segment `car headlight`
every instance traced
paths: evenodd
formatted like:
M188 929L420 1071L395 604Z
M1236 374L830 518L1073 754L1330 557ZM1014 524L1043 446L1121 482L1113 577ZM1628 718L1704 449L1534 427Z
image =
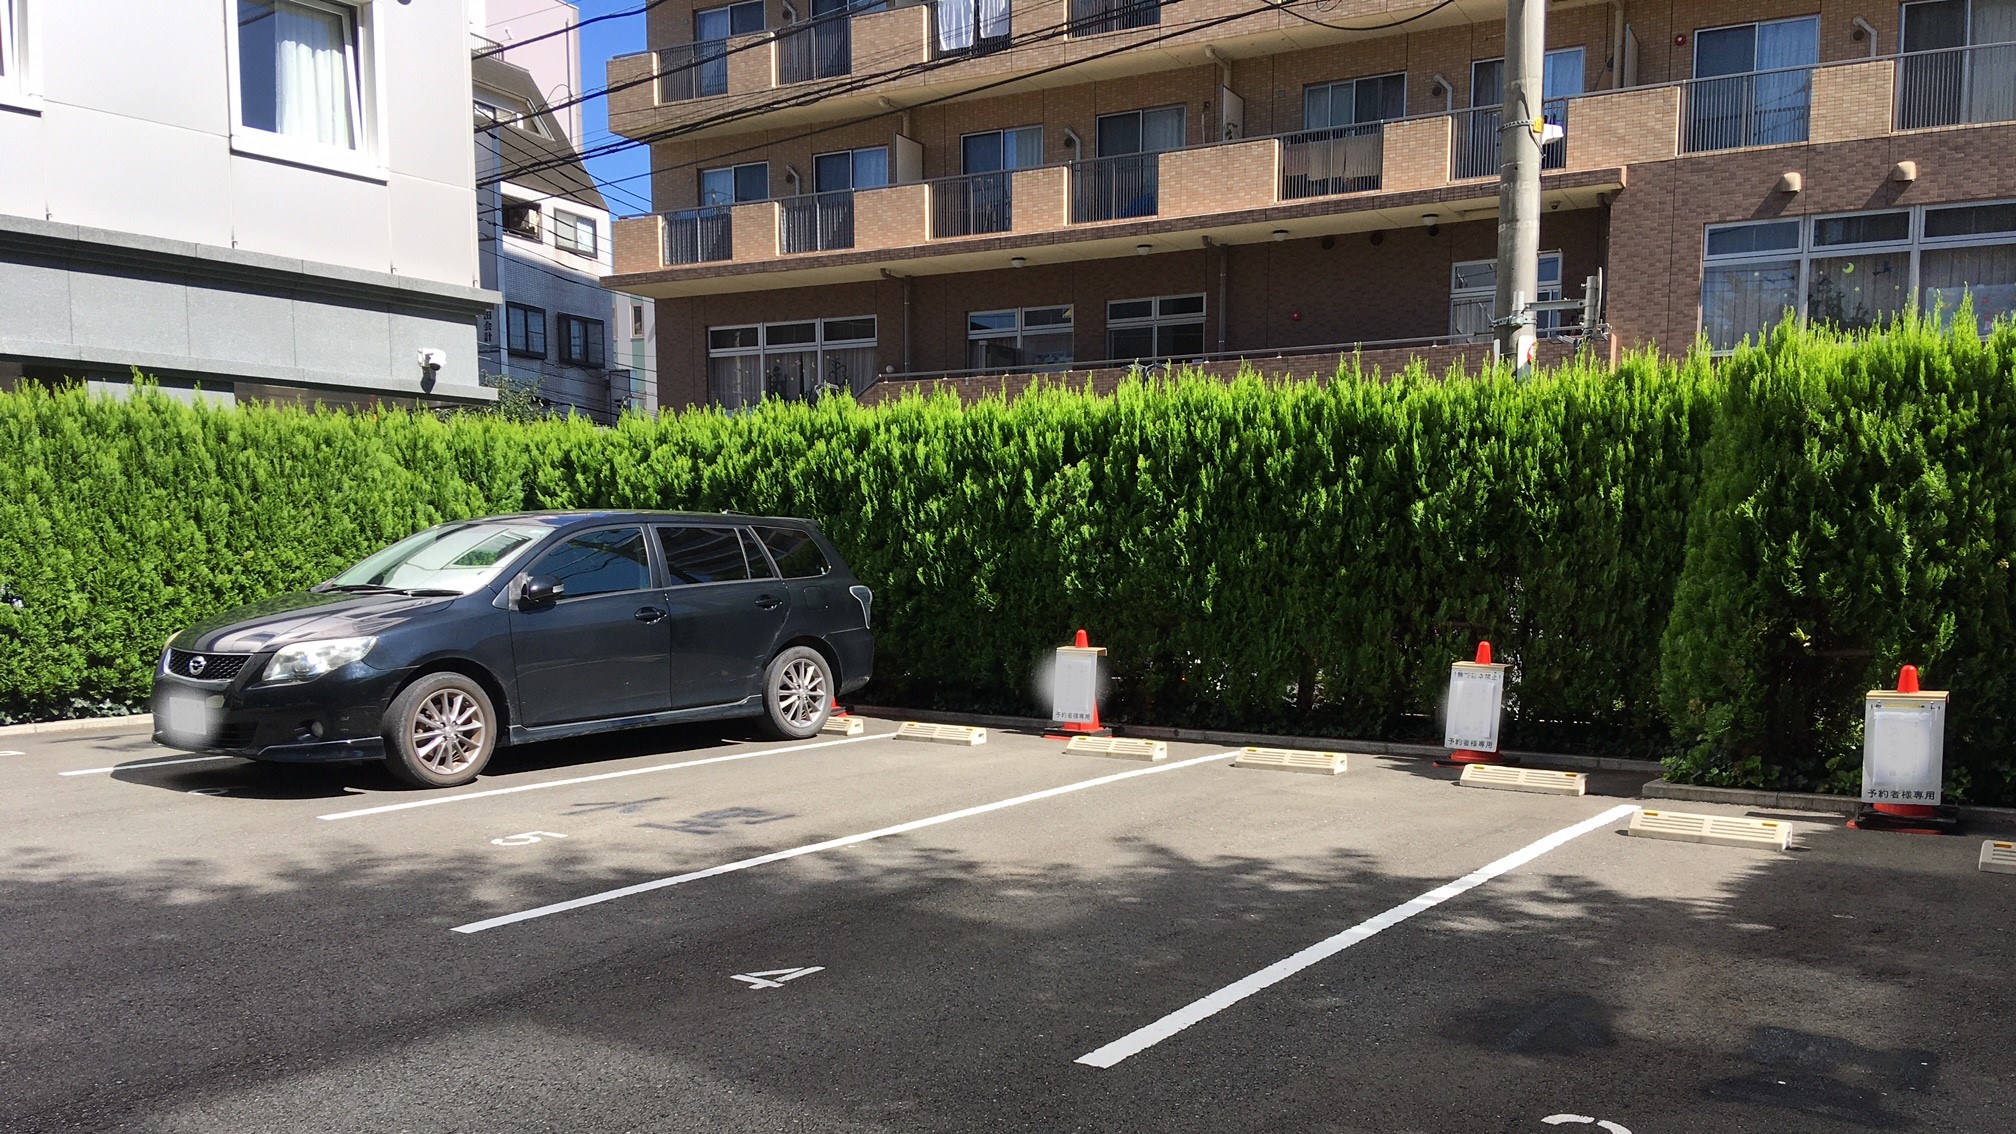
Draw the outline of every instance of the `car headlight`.
M281 648L266 665L263 680L268 683L294 683L307 681L364 658L376 644L375 636L314 641L294 644Z

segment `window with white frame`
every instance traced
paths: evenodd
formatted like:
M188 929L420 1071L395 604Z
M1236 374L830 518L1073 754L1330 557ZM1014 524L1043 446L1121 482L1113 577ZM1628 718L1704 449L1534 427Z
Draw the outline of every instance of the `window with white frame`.
M1204 296L1198 294L1112 301L1107 304L1108 359L1148 360L1193 357L1203 352L1205 307Z
M565 364L593 368L604 367L606 358L606 326L605 321L565 314L558 317L558 329L560 340L560 361Z
M1450 289L1450 336L1474 341L1487 341L1494 337L1492 328L1496 294L1496 260L1489 259L1458 262L1452 265ZM1557 251L1540 254L1536 302L1562 299L1562 255ZM1560 312L1548 311L1536 313L1536 332L1543 336L1560 328Z
M830 392L864 390L875 376L877 321L873 315L708 328L708 382L710 403L733 409L755 404L767 397L806 401Z
M1304 91L1304 130L1315 130L1376 123L1405 116L1405 72L1311 85Z
M514 303L506 305L507 350L512 354L544 359L547 355L546 336L546 313L543 309Z
M311 0L236 0L235 34L238 124L242 129L285 138L291 144L340 151L362 151L365 140L365 74L360 9L352 5Z
M1790 312L1798 318L1855 330L1896 317L1916 301L1925 309L1952 312L1968 296L1984 331L1996 316L2016 310L2016 202L1984 202L1707 226L1704 243L1701 307L1702 329L1716 349L1730 349L1745 337L1760 335Z
M597 226L594 219L556 210L553 219L554 244L559 249L590 257L598 255Z
M1068 305L970 312L968 318L969 357L968 364L973 369L1012 368L1069 364L1073 358L1073 308Z

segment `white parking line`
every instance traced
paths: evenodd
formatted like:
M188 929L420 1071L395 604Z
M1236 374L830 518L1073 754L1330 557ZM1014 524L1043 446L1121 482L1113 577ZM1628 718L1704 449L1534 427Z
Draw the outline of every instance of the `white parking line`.
M1274 984L1410 918L1535 859L1583 835L1612 824L1638 811L1635 805L1625 804L1552 834L1464 876L1373 917L1237 981L1077 1059L1076 1063L1106 1069Z
M1228 759L1234 752L1222 752L1171 763L1103 776L901 824L754 857L685 874L662 878L527 910L452 927L454 932L472 934L500 927L806 855L849 846L1133 778L1167 772L1204 763Z
M781 748L771 748L633 769L443 796L320 815L320 820L337 820L419 808L515 793L600 781L763 756L801 752L824 747L888 738L892 733L859 736Z
M76 776L112 773L116 771L223 760L238 759L231 756L209 756L171 759L143 762L96 768L64 771L57 773L62 776Z

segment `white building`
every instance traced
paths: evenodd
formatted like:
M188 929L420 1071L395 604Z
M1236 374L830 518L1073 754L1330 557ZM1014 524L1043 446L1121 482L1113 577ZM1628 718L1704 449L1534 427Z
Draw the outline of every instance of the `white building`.
M474 98L479 131L477 136L479 253L482 285L502 293L503 303L484 320L479 336L483 380L533 388L550 407L607 422L632 405L631 377L612 353L612 297L598 281L612 270L609 211L557 115L547 108L536 80L523 68L504 61L490 45L479 45L474 62Z
M275 400L475 402L495 397L477 381L476 320L498 301L478 281L473 154L469 144L467 18L460 0L0 0L0 382L75 377L120 383L137 367L173 384Z

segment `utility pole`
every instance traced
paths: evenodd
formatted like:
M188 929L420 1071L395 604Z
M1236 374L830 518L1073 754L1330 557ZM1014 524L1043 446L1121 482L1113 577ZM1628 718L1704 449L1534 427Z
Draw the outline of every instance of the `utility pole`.
M1499 223L1494 328L1497 357L1513 360L1519 376L1529 374L1536 340L1532 305L1537 298L1540 207L1541 132L1546 0L1507 0L1504 93L1499 136L1500 172Z

